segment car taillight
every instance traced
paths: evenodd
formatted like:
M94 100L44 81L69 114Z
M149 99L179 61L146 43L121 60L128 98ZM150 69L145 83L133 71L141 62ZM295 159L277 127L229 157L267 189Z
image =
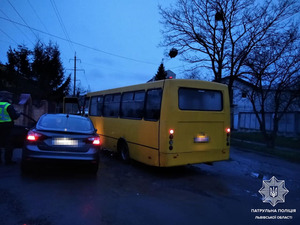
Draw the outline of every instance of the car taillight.
M37 141L42 135L38 133L33 131L29 131L27 135L27 140L30 141Z
M100 137L91 137L87 139L89 140L88 141L92 143L94 145L100 145L101 144L100 139Z

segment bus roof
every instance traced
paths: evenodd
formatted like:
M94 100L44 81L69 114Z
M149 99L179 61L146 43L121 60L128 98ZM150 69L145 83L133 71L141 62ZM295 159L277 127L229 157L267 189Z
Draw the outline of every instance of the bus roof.
M151 82L122 87L110 89L106 89L93 92L89 92L86 96L91 96L95 95L100 94L105 91L107 93L125 92L127 91L145 89L158 88L163 86L165 82L179 86L184 86L182 87L189 86L195 86L195 84L204 84L208 88L220 89L221 90L227 88L227 85L225 84L215 82L199 80L185 79L164 79L166 80L162 80Z

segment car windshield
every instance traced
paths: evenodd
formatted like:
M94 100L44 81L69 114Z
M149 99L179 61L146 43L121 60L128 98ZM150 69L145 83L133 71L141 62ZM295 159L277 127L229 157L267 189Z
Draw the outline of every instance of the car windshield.
M37 124L36 128L39 130L61 131L67 132L86 133L90 133L94 132L94 128L92 122L87 118L76 116L48 114L41 117Z

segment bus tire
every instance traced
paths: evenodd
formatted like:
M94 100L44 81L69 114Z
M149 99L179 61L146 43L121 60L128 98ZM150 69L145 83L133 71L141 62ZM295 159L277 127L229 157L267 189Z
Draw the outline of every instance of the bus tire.
M123 161L127 163L131 162L130 161L130 158L129 149L127 144L125 140L119 140L118 145L118 152L120 156L120 157L122 160Z

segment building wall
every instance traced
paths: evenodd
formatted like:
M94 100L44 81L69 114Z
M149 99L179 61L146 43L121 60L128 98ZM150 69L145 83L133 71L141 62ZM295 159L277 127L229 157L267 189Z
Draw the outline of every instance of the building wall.
M279 122L278 133L283 135L294 136L299 136L300 134L300 112L287 112L289 113L285 113ZM257 118L254 112L241 112L237 115L239 115L237 126L237 130L244 131L260 131L260 126ZM270 132L273 128L273 113L266 113L266 130Z
M252 85L244 81L237 80L234 84L233 89L233 106L231 109L232 130L251 131L260 131L260 126L258 121L253 110L252 104L247 97L247 93L253 88ZM299 103L291 107L292 112L288 112L283 116L279 122L279 134L287 135L296 136L300 135L300 107ZM266 127L269 131L273 129L273 122L272 118L273 114L272 109L273 111L271 99L267 99L269 102L267 109L266 120ZM222 82L226 84L227 80L226 77ZM257 103L258 111L260 106Z

